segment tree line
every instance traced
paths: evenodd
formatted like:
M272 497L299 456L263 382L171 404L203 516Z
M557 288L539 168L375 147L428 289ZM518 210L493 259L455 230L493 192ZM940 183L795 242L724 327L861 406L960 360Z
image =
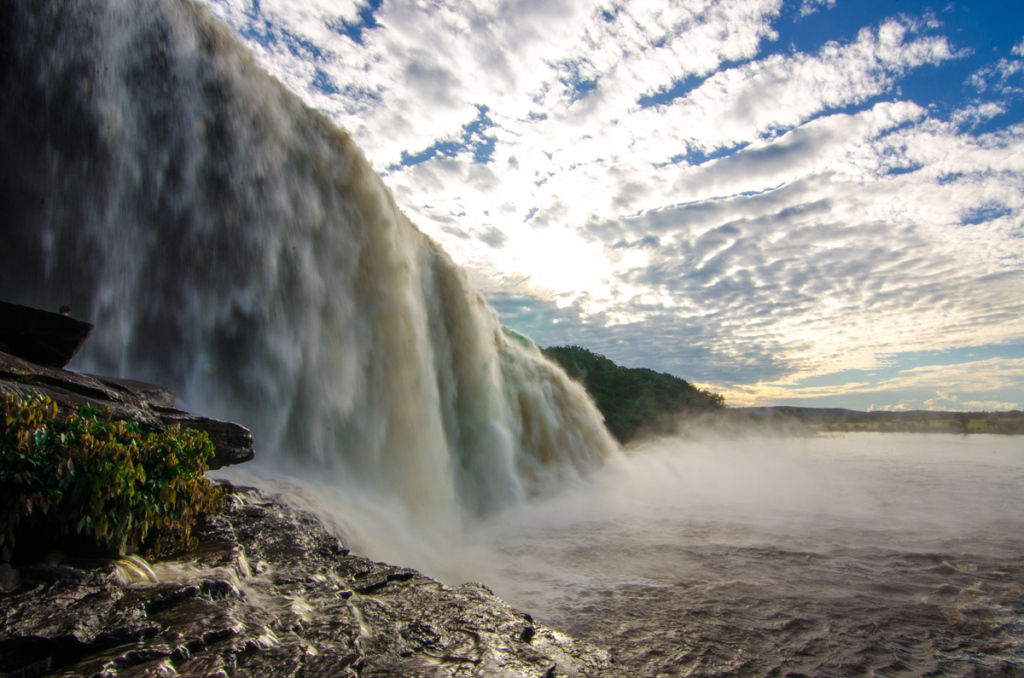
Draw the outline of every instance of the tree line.
M645 368L629 368L618 365L606 357L576 345L548 347L542 350L545 355L561 365L571 377L582 383L603 415L608 429L621 443L625 443L645 433L669 433L680 417L688 414L721 410L725 408L724 396L694 386L682 378Z

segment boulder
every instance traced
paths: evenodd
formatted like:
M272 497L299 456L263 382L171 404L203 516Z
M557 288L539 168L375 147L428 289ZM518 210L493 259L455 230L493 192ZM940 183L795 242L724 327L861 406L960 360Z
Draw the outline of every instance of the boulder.
M0 350L37 364L59 368L64 367L79 350L92 331L93 325L66 315L0 301Z

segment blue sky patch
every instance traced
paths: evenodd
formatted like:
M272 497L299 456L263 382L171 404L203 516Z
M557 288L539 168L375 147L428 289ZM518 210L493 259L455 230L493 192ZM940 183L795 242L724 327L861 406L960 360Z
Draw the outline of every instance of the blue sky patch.
M454 157L465 151L471 151L475 162L482 164L488 163L492 158L497 138L484 133L495 125L488 115L488 106L478 106L478 117L463 127L461 138L457 141L453 140L438 141L422 151L414 154L402 151L400 167L410 167L439 156L444 157ZM398 168L392 166L391 171Z
M637 103L643 108L648 108L654 106L670 103L676 99L683 97L699 87L707 78L694 75L688 75L688 76L674 82L671 87L655 93L648 95L641 96Z
M375 15L382 5L384 0L368 0L366 5L360 7L357 14L358 18L355 22L350 22L340 17L326 24L329 29L339 34L346 36L359 45L364 45L364 33L380 26Z
M998 203L987 203L966 211L961 216L961 223L964 225L976 225L990 221L1012 214L1012 209L1008 206Z
M904 167L892 167L887 170L886 175L900 175L913 173L923 168L925 166L919 163L915 163Z
M240 27L239 32L242 37L257 43L268 49L276 48L281 43L293 56L317 62L324 60L324 53L321 48L310 40L300 35L273 23L262 14L262 10L259 0L253 0L251 11L246 14L248 20L245 26Z
M327 73L317 67L313 80L311 82L311 87L324 94L331 95L338 94L340 90Z
M567 94L571 102L579 101L598 88L598 78L589 78L581 74L582 67L588 63L584 60L578 60L574 61L569 61L559 64L561 70L565 71L567 74L559 79L566 89Z

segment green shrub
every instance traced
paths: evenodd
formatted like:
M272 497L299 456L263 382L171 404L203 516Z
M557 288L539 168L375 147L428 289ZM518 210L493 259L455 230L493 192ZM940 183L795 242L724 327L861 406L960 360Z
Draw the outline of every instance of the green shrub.
M110 420L110 414L82 406L77 413L59 417L56 404L46 396L4 394L0 419L0 543L3 560L10 562L20 541L59 547L80 541L93 547L121 552L141 546L151 557L175 548L192 548L196 542L191 530L201 515L215 513L224 497L221 488L214 487L203 475L214 448L205 432L170 426L165 432L145 431L135 422Z

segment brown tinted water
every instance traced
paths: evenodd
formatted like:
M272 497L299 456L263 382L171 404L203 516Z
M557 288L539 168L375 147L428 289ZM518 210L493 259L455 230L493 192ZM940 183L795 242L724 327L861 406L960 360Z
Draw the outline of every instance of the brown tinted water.
M833 438L649 443L569 492L492 523L486 529L494 554L484 580L510 601L560 629L610 649L625 672L635 676L1024 676L1024 439L1012 437L879 434L856 434Z

